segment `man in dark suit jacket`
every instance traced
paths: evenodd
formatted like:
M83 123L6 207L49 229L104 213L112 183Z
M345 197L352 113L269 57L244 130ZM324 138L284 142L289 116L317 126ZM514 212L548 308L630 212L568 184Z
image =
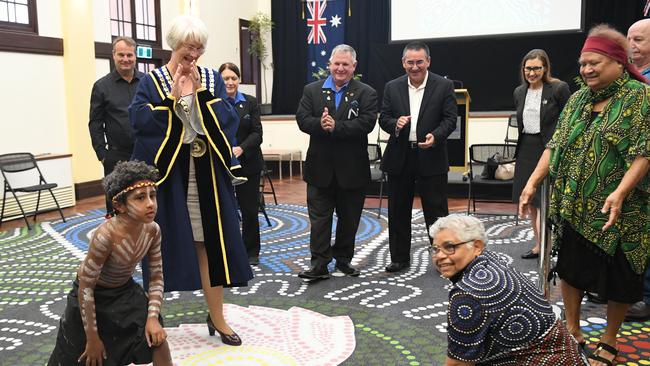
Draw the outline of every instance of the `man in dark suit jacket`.
M350 265L354 252L355 237L365 198L365 190L370 181L370 172L367 148L367 136L374 128L377 116L377 95L373 88L353 78L356 65L356 52L351 46L341 44L332 49L329 67L330 75L327 79L314 82L306 85L296 114L296 120L301 131L311 135L304 168L304 179L307 183L307 204L311 227L310 240L311 268L300 273L298 277L310 279L329 279L328 265L332 258L336 259L336 268L348 276L359 276L359 271ZM338 218L334 245L330 245L334 209Z
M430 63L430 53L426 44L419 42L411 42L404 48L402 61L406 74L387 83L384 90L379 124L390 136L382 161L381 169L388 173L388 194L389 244L392 262L386 267L386 272L397 272L410 267L411 223L414 190L416 184L422 203L426 225L430 227L437 219L448 215L447 189L448 157L446 139L456 129L457 107L452 81L428 71Z

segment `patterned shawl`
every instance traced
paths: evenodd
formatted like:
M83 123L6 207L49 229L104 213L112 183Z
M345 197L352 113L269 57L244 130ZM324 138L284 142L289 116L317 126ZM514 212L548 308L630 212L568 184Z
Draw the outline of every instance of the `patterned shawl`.
M569 99L559 119L555 134L546 147L551 148L550 173L553 181L551 188L550 217L556 227L554 240L561 236L563 223L568 222L579 233L598 247L608 255L613 256L619 243L634 272L643 274L650 251L650 180L647 175L628 196L624 201L621 214L615 224L603 233L602 228L608 219L609 213L600 213L605 199L614 191L637 156L642 156L650 159L650 107L648 99L649 86L632 79L625 70L623 75L605 88L594 92L585 85ZM602 112L593 119L592 114L594 103L611 98Z

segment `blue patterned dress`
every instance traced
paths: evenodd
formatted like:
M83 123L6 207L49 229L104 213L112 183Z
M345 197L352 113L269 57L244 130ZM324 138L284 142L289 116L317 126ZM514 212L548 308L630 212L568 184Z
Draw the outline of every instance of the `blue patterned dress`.
M451 278L453 285L449 297L448 320L448 357L467 362L473 362L479 365L536 365L587 365L586 361L578 349L578 345L555 315L547 299L536 289L535 285L500 259L495 253L485 250L462 271Z

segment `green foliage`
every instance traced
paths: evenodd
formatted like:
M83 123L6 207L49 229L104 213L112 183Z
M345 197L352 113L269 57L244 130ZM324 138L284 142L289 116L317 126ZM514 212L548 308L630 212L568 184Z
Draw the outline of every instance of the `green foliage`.
M312 73L312 77L316 80L324 79L328 77L329 75L329 69L324 69L320 66L317 71ZM360 81L362 78L362 74L354 74L353 79L358 80Z
M267 46L265 43L264 36L269 32L270 32L274 24L269 15L262 12L257 12L249 21L249 27L251 42L248 52L257 58L264 66L264 61L268 53Z
M328 69L324 69L321 67L319 67L317 71L312 73L312 75L314 78L314 79L318 80L327 78L329 75L329 71Z

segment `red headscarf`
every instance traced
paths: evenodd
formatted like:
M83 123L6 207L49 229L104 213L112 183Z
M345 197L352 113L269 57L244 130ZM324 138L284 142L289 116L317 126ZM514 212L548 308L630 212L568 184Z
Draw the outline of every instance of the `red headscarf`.
M624 48L616 42L607 38L596 36L592 36L587 38L581 51L581 53L588 52L595 52L606 56L622 64L626 69L632 78L633 78L644 83L648 83L647 79L640 73L634 65L630 63Z

